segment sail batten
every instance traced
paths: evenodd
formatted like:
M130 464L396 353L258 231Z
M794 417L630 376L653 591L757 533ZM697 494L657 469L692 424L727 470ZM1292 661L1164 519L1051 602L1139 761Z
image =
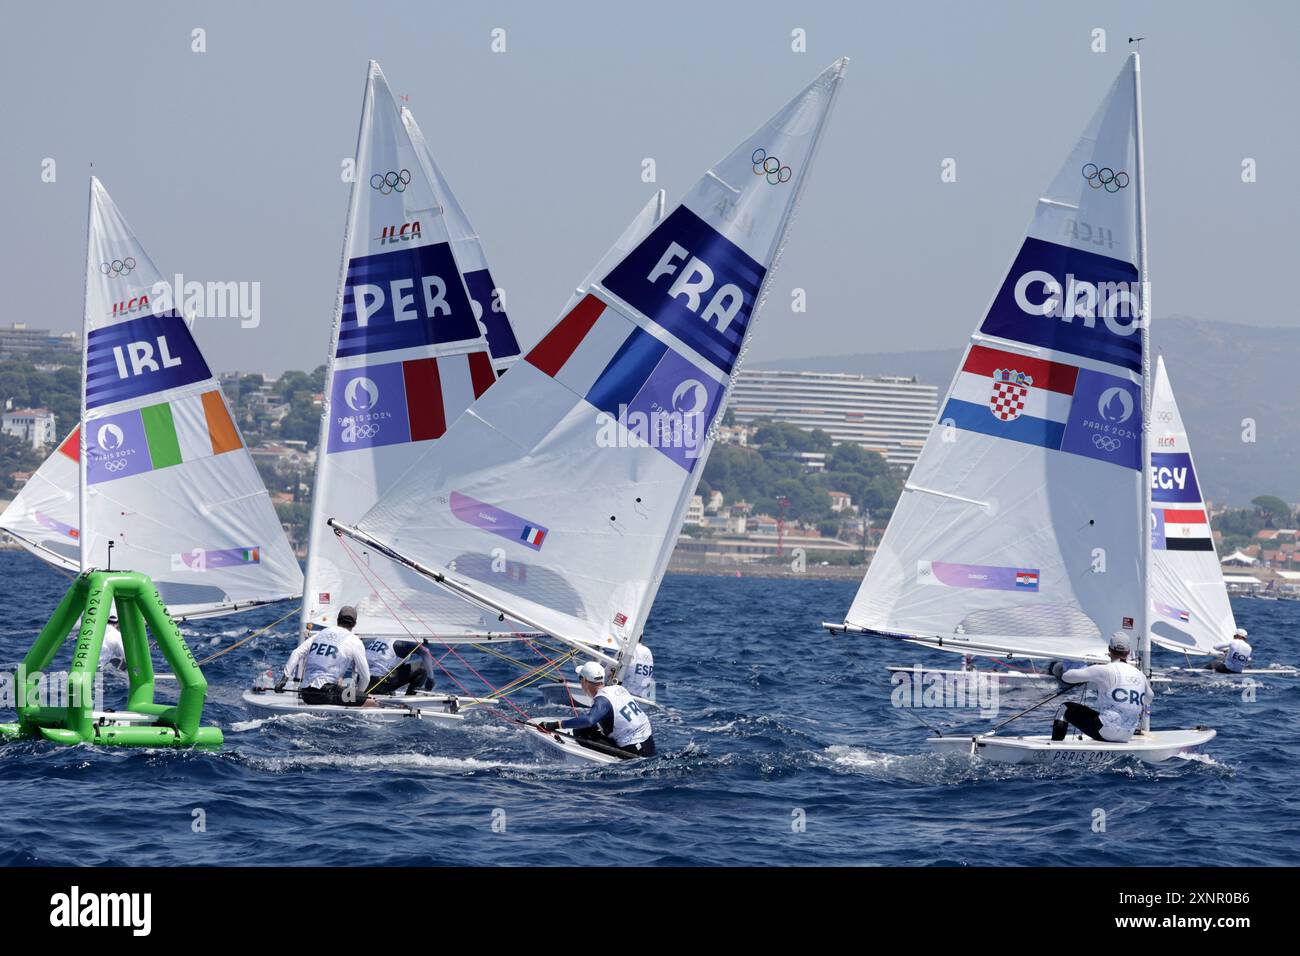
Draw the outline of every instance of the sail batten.
M456 423L410 477L391 489L357 525L358 530L442 577L461 583L546 631L606 652L628 652L639 637L681 523L683 504L699 477L728 383L747 341L759 303L843 71L841 60L711 170L738 188L725 190L706 174L672 211L660 217L657 201L648 206L574 296L555 327Z

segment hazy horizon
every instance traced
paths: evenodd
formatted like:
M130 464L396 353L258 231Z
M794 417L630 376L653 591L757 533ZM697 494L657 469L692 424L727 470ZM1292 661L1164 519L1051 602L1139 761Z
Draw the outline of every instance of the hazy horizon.
M11 95L0 113L10 141L0 160L7 225L2 259L12 296L9 321L64 331L80 327L87 173L93 165L165 276L261 284L261 324L248 330L232 319L201 320L196 333L214 369L270 372L312 368L326 361L348 192L339 164L353 152L366 62L375 57L418 118L449 181L479 232L525 349L551 324L572 289L657 186L672 205L699 175L839 54L854 59L749 356L754 362L842 353L917 351L961 344L970 333L1020 242L1036 199L1108 87L1136 35L1142 35L1153 309L1157 321L1174 314L1261 327L1300 328L1284 282L1297 249L1292 226L1300 189L1288 166L1300 152L1295 103L1300 85L1300 6L1277 3L1226 8L1196 3L1163 6L930 3L883 7L825 3L792 11L758 0L739 6L662 3L651 12L586 3L542 8L524 4L138 4L114 9L83 3L12 8L0 68ZM791 30L806 30L808 53L791 53ZM957 160L957 183L940 182L940 162ZM1107 30L1107 53L1090 52L1094 27ZM790 293L805 288L809 311L792 313ZM206 53L190 52L194 28L206 30ZM506 53L490 52L494 28L506 30ZM641 181L644 158L656 160L657 183ZM57 161L57 181L41 182L44 159ZM1257 182L1241 182L1246 157L1257 162Z

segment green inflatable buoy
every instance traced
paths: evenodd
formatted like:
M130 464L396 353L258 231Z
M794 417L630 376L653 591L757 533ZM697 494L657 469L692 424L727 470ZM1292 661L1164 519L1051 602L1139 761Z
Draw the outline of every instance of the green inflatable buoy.
M0 739L43 739L62 744L84 743L119 746L220 748L224 739L220 728L199 726L208 685L195 659L169 615L153 581L143 573L124 571L89 571L77 577L20 665L17 694L18 723L0 724ZM122 638L129 681L127 711L97 714L94 709L95 683L106 625L114 608ZM45 671L81 619L68 678L66 707L43 702L40 684ZM175 675L181 691L177 705L155 704L155 678L149 647L150 632Z

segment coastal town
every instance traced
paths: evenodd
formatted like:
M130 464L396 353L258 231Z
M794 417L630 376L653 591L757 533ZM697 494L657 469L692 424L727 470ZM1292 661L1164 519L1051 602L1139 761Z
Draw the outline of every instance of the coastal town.
M825 372L757 369L739 374L696 494L691 497L669 570L678 573L859 578L874 554L904 482L937 413L939 388L908 375L872 376ZM310 372L288 371L277 376L234 371L221 374L220 383L291 543L301 558L306 552L324 382L324 366ZM0 505L7 502L58 444L77 417L80 336L17 324L0 328ZM1245 507L1209 502L1214 541L1230 593L1265 598L1300 598L1300 505L1262 494Z

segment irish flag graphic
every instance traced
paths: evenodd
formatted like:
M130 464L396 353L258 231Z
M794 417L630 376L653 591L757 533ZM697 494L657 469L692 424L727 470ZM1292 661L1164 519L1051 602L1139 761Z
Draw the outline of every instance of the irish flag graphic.
M89 483L93 484L219 455L242 447L242 442L219 390L213 390L99 419L93 419L88 425L87 452L87 473Z

